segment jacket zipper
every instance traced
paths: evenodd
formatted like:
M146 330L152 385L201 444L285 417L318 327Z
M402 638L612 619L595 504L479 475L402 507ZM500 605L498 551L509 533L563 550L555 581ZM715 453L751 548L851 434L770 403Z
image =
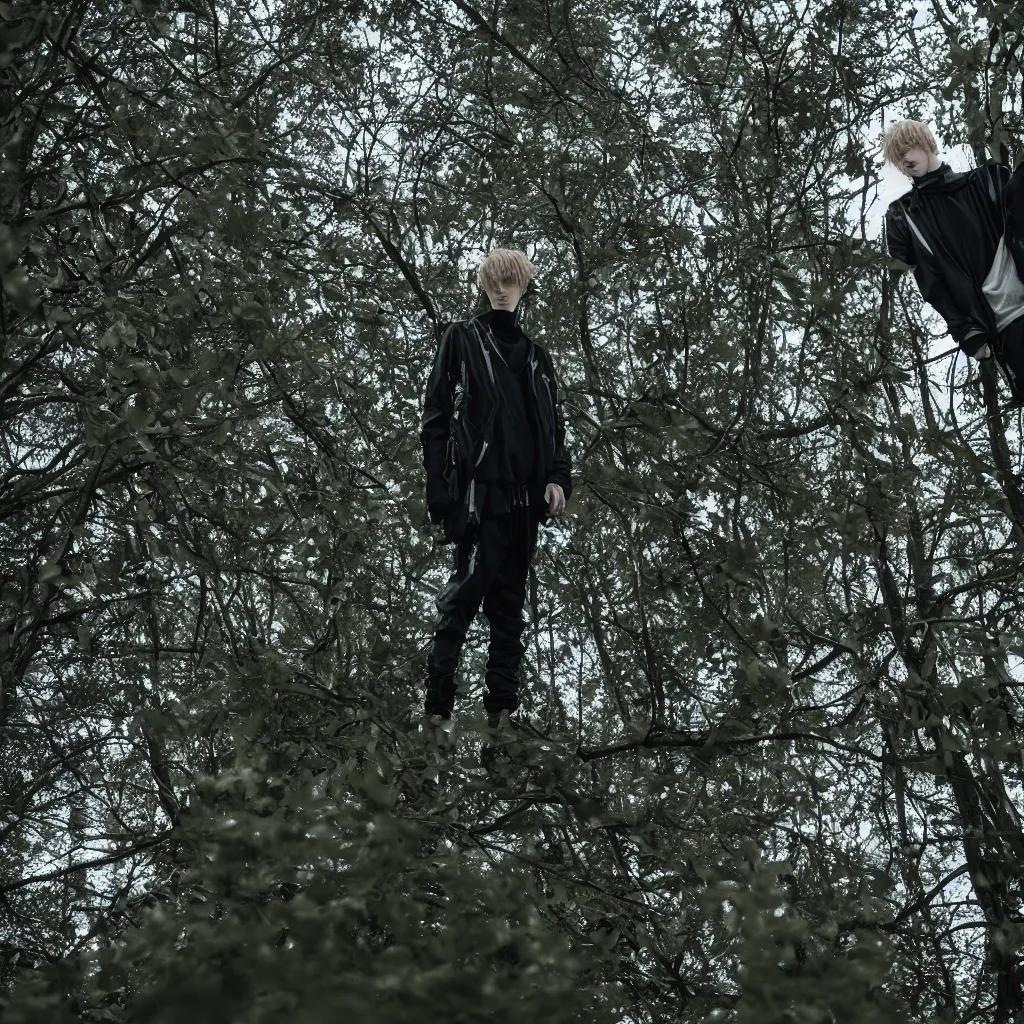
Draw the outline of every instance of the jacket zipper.
M483 352L492 384L496 384L492 365L487 347L481 335L479 325L475 323L473 324L477 334L478 341ZM485 438L483 441L481 449L474 463L474 469L479 466L485 454L490 442ZM475 486L475 476L470 485L470 506L472 512L474 508Z
M495 378L487 346L483 340L479 325L474 320L474 326L480 346L486 362L491 383L496 386ZM489 335L491 332L489 325L486 325Z
M556 442L556 435L557 425L555 419L555 404L546 372L542 371L541 375L549 400L549 404L551 435L551 458L554 459ZM534 369L536 366L536 357L534 357Z
M551 444L551 456L553 460L556 442L555 435L557 427L555 419L554 399L546 372L541 371L541 375L549 401L549 416ZM474 321L473 326L487 365L488 372L492 385L496 385L493 368L487 346L483 339L479 324ZM470 479L467 497L470 517L474 517L476 512L475 497L475 476ZM489 444L485 438L473 468L475 469L480 465ZM531 359L531 376L534 382L534 390L536 391L537 360L534 352ZM468 404L468 382L464 389L464 395ZM467 373L466 365L463 361L463 379L465 380ZM489 326L485 325L489 333Z

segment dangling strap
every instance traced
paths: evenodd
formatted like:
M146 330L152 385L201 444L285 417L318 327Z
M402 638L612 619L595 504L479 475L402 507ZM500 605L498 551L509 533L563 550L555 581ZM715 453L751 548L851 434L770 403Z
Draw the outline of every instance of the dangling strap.
M915 236L925 248L927 252L934 255L933 249L929 244L920 230L906 211L904 211L904 215L907 222L912 231Z

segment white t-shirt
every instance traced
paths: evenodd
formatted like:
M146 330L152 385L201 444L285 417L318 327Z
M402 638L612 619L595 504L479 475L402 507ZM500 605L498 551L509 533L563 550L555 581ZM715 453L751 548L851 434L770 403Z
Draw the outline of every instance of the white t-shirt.
M1014 262L1005 245L1005 240L1001 237L992 265L982 286L983 292L995 316L997 331L1001 331L1004 327L1024 314L1024 285L1018 276Z

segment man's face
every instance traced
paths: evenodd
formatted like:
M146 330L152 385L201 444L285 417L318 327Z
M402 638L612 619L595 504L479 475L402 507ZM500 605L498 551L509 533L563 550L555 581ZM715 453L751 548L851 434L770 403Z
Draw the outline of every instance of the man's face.
M525 289L510 281L503 281L494 286L485 286L485 290L492 308L513 311Z
M905 152L899 164L900 170L907 176L911 178L917 178L927 173L932 155L922 147L918 146L909 149Z

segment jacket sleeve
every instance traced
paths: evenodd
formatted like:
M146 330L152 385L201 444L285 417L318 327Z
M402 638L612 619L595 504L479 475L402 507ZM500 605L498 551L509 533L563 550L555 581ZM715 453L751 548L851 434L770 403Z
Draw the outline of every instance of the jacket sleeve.
M884 217L883 225L885 246L890 257L907 264L912 267L917 263L907 232L907 228L905 220L891 204Z
M422 412L420 438L423 454L423 463L426 474L426 501L432 520L439 521L442 510L452 503L444 476L453 406L452 378L456 370L456 339L453 324L447 324L441 332L435 357L427 383Z
M1021 187L1024 183L1024 160L1007 180L1005 192L1005 214L1006 218L1005 237L1007 247L1014 262L1019 277L1024 281L1024 192Z
M990 177L992 184L989 195L994 195L995 212L998 221L1002 222L1007 209L1008 196L1007 191L1011 176L1009 168L1002 164L989 159L984 166L984 170Z
M945 322L949 334L966 354L973 356L985 341L983 326L963 315L954 304L940 270L932 254L922 250L910 236L906 219L899 210L890 205L885 216L884 225L886 247L890 256L913 267L914 277L923 299L935 308Z
M555 409L556 432L555 437L555 451L552 471L549 475L548 483L554 483L560 486L567 503L572 491L572 468L571 457L565 446L565 433L562 406L563 408L564 391L560 385L548 355L548 361L552 379L555 383L556 396Z

